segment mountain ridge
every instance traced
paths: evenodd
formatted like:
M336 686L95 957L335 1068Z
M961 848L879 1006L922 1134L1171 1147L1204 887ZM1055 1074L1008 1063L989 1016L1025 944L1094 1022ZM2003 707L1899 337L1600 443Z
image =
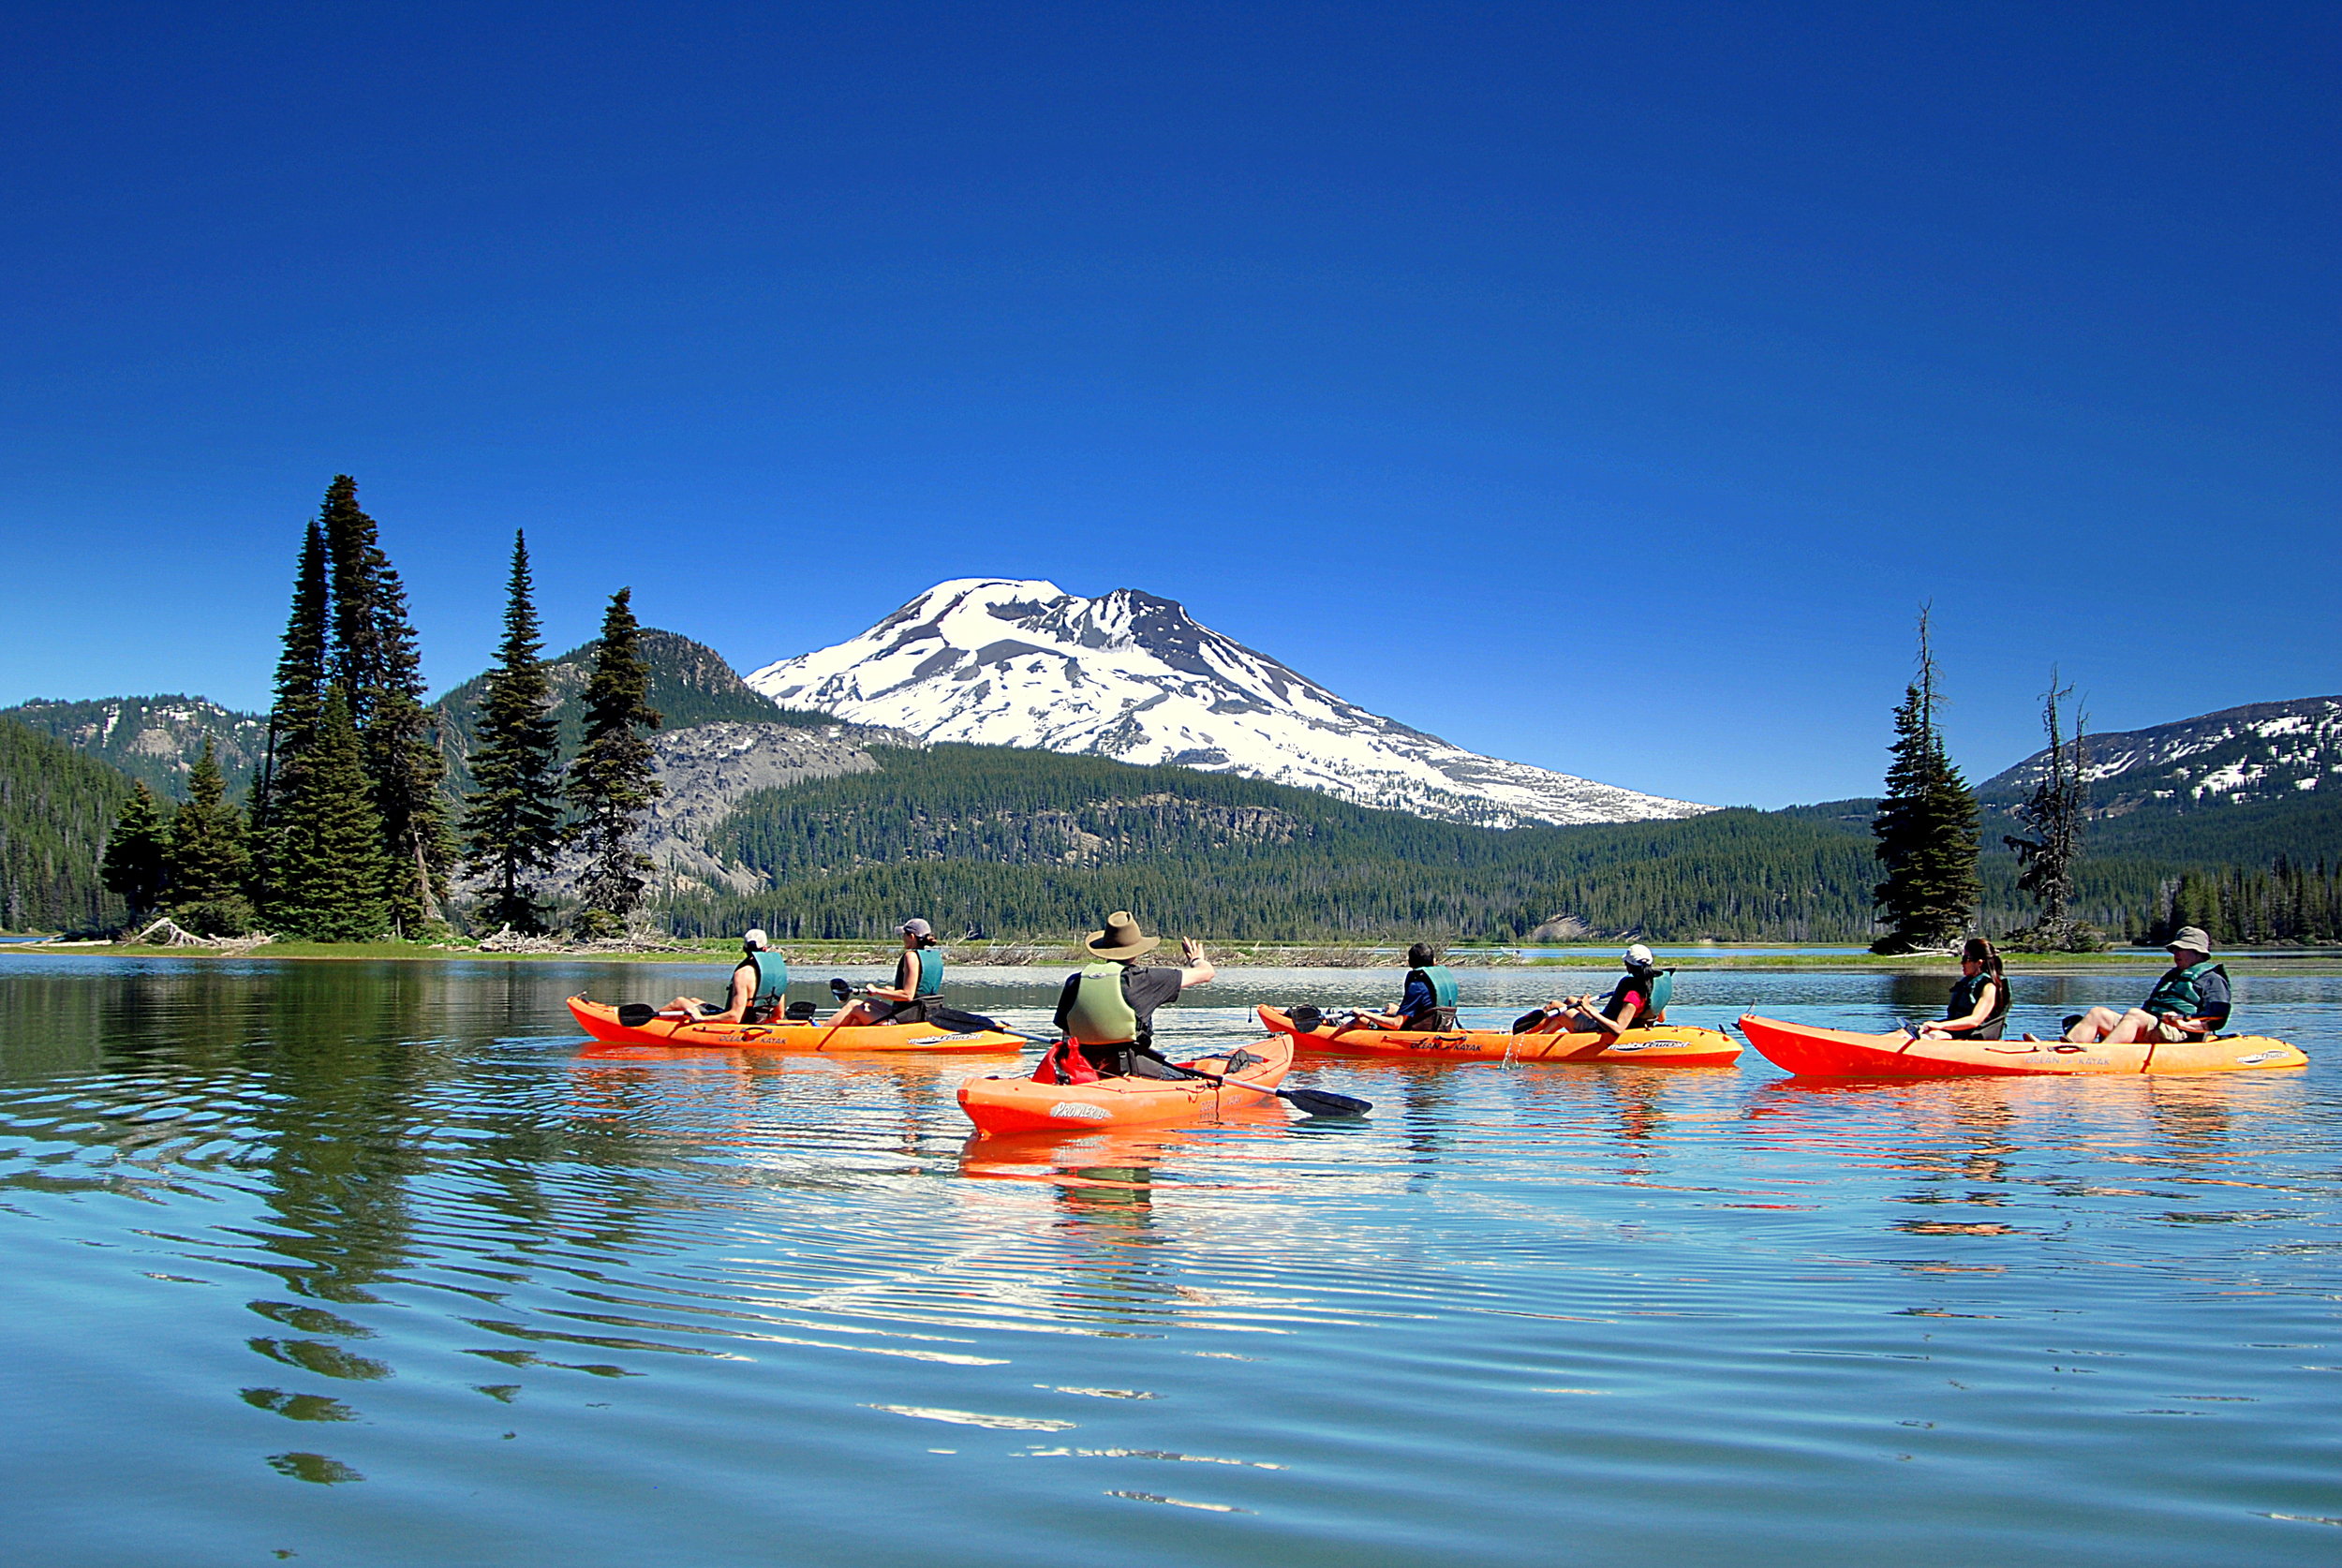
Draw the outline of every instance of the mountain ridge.
M937 584L847 642L763 666L746 681L776 702L804 702L846 718L899 729L926 740L1094 755L1140 765L1167 764L1318 790L1358 805L1492 827L1680 819L1714 809L1479 754L1350 703L1280 661L1200 625L1177 601L1130 587L1085 599L1045 581L969 577Z

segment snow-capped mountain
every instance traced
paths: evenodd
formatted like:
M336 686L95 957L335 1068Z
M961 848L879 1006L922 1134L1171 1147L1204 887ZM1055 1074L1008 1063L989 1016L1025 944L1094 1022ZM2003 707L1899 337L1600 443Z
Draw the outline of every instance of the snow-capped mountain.
M1275 660L1197 624L1178 603L1130 588L1086 599L1046 582L969 578L940 584L851 641L756 670L748 684L782 705L816 709L862 724L895 727L929 741L1020 747L1226 772L1324 791L1358 804L1487 825L1559 824L1688 817L1712 809L1481 755L1356 707Z
M2116 814L2152 804L2175 808L2284 798L2306 791L2342 791L2342 697L2322 697L2242 706L2132 732L2087 735L2085 748L2094 813ZM1987 797L2021 794L2033 789L2047 758L2044 750L1982 783L1978 791Z

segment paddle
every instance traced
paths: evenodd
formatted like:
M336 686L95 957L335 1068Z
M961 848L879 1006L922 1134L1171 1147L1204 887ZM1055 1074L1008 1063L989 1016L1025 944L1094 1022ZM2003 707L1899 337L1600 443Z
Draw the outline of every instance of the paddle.
M996 1020L930 1001L926 1007L926 1023L951 1031L964 1033L983 1031L1015 1034ZM828 983L833 996L841 1006L854 995L854 988L841 978L834 978ZM891 1021L896 1014L914 1004L897 1001L892 1003L887 1016L875 1021L882 1024Z
M1171 1067L1184 1076L1209 1082L1223 1087L1238 1087L1273 1095L1287 1101L1310 1116L1365 1116L1372 1110L1371 1102L1361 1099L1323 1091L1288 1089L1248 1083L1241 1080L1201 1072L1180 1064L1164 1061L1164 1065Z

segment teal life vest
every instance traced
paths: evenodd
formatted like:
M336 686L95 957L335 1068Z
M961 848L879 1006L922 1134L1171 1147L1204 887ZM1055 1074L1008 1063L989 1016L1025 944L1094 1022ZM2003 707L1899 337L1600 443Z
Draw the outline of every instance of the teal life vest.
M2005 976L1980 969L1975 977L1964 976L1952 988L1947 1009L1947 1017L1964 1016L1974 1011L1987 984L1996 984L1997 992L1994 1011L1983 1022L1970 1028L1955 1031L1960 1038L1992 1040L2003 1039L2005 1020L2010 1009L2012 993Z
M1457 983L1446 966L1435 964L1409 969L1406 979L1409 984L1420 978L1433 993L1433 1007L1429 1016L1420 1013L1409 1015L1404 1021L1410 1029L1430 1028L1437 1031L1455 1028L1459 993Z
M1088 966L1079 972L1076 993L1066 1015L1065 1027L1068 1036L1081 1045L1119 1045L1140 1041L1139 1019L1124 990L1128 968L1119 962L1107 961Z
M1672 994L1672 969L1653 969L1640 973L1630 970L1614 987L1601 1009L1606 1016L1616 1018L1623 1003L1623 995L1629 988L1644 993L1644 1003L1629 1027L1638 1028L1664 1022L1665 1009Z
M939 950L927 948L916 951L917 969L912 992L913 999L938 997L941 996L944 963L942 954Z
M785 1011L789 980L786 956L775 950L751 950L747 956L754 966L757 979L756 988L744 1013L744 1022L762 1022Z
M2217 972L2226 978L2225 969L2208 958L2194 965L2171 970L2162 977L2142 1005L2142 1010L2153 1015L2205 1016L2198 982L2206 972ZM2215 1022L2225 1022L2225 1011Z

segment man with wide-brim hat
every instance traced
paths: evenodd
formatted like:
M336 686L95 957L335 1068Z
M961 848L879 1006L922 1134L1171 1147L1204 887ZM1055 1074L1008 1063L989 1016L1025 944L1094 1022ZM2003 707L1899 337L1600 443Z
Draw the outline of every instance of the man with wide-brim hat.
M1151 1051L1151 1022L1154 1011L1188 987L1208 983L1217 973L1197 939L1181 939L1182 966L1141 967L1138 962L1160 946L1161 938L1145 935L1130 912L1119 910L1108 916L1102 929L1089 933L1083 944L1096 961L1067 979L1055 1013L1055 1024L1073 1049L1054 1048L1044 1071L1055 1060L1061 1081L1075 1081L1082 1069L1094 1075L1177 1076Z
M2168 945L2173 963L2141 1006L2120 1013L2107 1007L2093 1008L2066 1033L2066 1042L2076 1043L2178 1043L2205 1039L2226 1028L2231 1010L2231 992L2224 968L2211 961L2212 940L2202 927L2186 926L2175 932Z

